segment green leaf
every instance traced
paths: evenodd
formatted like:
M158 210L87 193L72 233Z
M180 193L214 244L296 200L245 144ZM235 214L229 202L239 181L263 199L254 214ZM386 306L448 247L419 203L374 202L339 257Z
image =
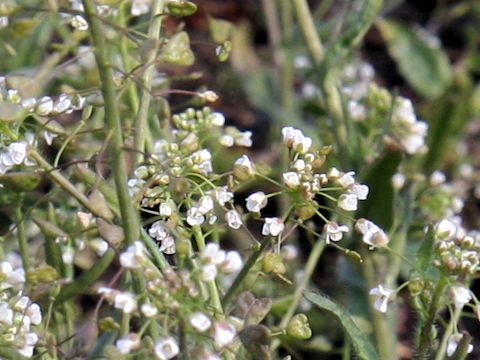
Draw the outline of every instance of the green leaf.
M389 229L393 221L393 209L394 193L391 181L392 176L396 173L399 164L402 158L402 151L398 148L393 147L386 149L383 155L371 166L362 182L369 186L370 192L367 200L362 202L358 214L358 218L366 218L373 221L384 229Z
M380 359L374 347L365 334L359 329L346 310L338 304L323 296L307 290L304 294L307 300L308 300L321 309L325 310L335 317L340 323L345 332L349 336L357 356L361 360L380 360Z
M379 20L377 24L386 42L389 53L396 61L400 72L413 88L420 94L431 99L436 98L443 94L451 82L452 78L452 70L448 58L442 49L431 46L428 42L417 33L398 23L391 21L383 20Z
M434 253L433 249L435 240L435 236L433 226L429 226L427 233L426 232L425 238L422 242L416 254L418 266L421 271L425 272L432 267L432 262Z
M168 41L163 50L162 55L162 60L165 62L180 66L189 66L193 64L195 58L193 53L190 47L190 42L188 34L183 31L172 36Z

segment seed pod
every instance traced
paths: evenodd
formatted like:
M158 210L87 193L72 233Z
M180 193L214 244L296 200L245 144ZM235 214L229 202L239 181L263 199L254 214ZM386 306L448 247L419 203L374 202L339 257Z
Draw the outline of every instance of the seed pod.
M304 340L308 339L312 336L312 332L309 324L307 316L301 313L295 315L290 321L287 326L286 331L288 335L298 339Z
M194 3L189 1L181 0L178 0L174 1L170 1L167 5L167 9L169 14L176 16L181 17L189 16L193 14L197 11L197 5Z

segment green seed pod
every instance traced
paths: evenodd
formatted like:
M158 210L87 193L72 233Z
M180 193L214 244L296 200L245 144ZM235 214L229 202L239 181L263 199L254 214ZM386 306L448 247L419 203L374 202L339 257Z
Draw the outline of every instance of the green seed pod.
M88 198L90 206L94 212L94 214L108 220L112 220L114 216L113 215L113 214L109 208L107 203L102 193L97 189L96 189L91 192L91 193Z
M197 5L194 3L189 1L181 0L173 0L168 3L167 6L168 13L175 16L182 17L189 16L193 14L197 11Z
M176 34L169 39L162 52L161 58L164 62L180 66L189 66L193 64L195 58L193 53L190 47L190 41L187 33L182 31Z
M115 331L119 329L120 329L120 325L111 317L107 317L100 319L98 322L98 327L101 332Z
M271 252L265 255L262 261L262 270L266 273L283 274L286 272L286 268L284 264L283 265L283 260L282 255Z
M287 326L286 331L288 335L298 339L304 340L308 339L312 336L312 332L309 324L307 316L301 313L292 317Z
M51 266L47 265L43 265L28 272L27 275L27 282L30 284L35 285L47 283L50 283L60 278L60 276L56 270L56 269Z
M408 284L408 288L410 292L411 296L417 296L424 290L425 286L425 284L423 280L418 278L419 279L412 279Z

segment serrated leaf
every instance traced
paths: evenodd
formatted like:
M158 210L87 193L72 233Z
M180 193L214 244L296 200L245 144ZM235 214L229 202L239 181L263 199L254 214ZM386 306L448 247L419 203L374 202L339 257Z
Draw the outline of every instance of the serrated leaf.
M390 54L396 61L400 72L412 87L420 94L431 99L436 98L443 94L451 82L452 78L452 71L449 60L445 53L440 48L434 47L423 38L416 33L405 26L393 21L379 20L377 24L386 42L387 47Z
M365 360L380 360L380 359L374 347L367 337L357 326L348 313L343 307L324 296L307 290L304 294L305 298L311 302L319 308L328 312L336 318L340 323L346 334L347 333L355 350L358 359Z
M162 60L168 63L180 66L191 66L194 62L194 55L190 47L190 41L187 33L183 31L176 34L169 39L163 50L162 55Z

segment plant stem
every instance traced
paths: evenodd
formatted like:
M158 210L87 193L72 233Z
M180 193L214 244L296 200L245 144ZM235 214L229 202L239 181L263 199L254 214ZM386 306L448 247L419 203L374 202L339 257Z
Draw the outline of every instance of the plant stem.
M157 45L160 39L160 34L163 18L162 14L164 7L164 0L154 0L152 4L151 17L148 32L149 40L152 44L144 59L146 65L141 79L142 87L140 97L140 101L135 126L134 148L135 150L135 160L134 164L137 165L143 161L143 154L145 150L145 143L149 130L147 121L151 98L151 85L155 69L155 60L157 56Z
M28 245L25 230L25 226L23 217L22 212L22 202L20 198L15 207L15 215L17 226L17 235L19 246L20 253L22 260L23 268L26 274L27 274L30 268L30 263L28 251Z
M292 0L293 4L301 30L306 41L308 50L315 64L318 65L321 63L324 57L324 51L322 43L317 33L313 19L306 0Z
M223 303L224 308L228 308L230 305L234 295L253 266L254 266L261 255L272 243L272 238L266 238L262 243L259 249L252 253L240 272L237 276L225 295L222 300L222 305Z
M292 300L287 311L283 317L281 322L279 326L281 329L285 329L296 311L303 295L303 293L307 287L313 273L321 255L327 244L322 240L317 240L311 251L305 266L304 274L301 279L294 292ZM272 343L272 350L276 349L281 342L277 339Z
M455 312L454 312L453 316L451 316L448 326L445 331L442 338L439 348L436 353L435 360L443 360L445 357L448 340L450 336L453 332L456 324L458 323L462 310L461 308L455 308Z
M122 223L125 235L125 242L128 246L138 239L139 233L139 220L138 215L134 208L128 192L126 167L122 156L124 144L114 84L112 68L109 63L107 48L105 40L103 36L104 30L96 13L96 7L93 0L82 0L85 10L85 15L89 24L90 33L95 51L95 56L100 77L101 83L101 89L105 106L105 124L112 132L112 136L109 145L109 154L111 158L113 175L116 187L117 196L119 201Z
M425 360L428 358L432 341L432 330L435 319L440 306L440 301L445 288L447 286L447 282L444 277L440 277L436 286L430 306L428 312L428 317L424 325L421 330L420 335L420 340L419 347L417 353L415 357L416 360Z

